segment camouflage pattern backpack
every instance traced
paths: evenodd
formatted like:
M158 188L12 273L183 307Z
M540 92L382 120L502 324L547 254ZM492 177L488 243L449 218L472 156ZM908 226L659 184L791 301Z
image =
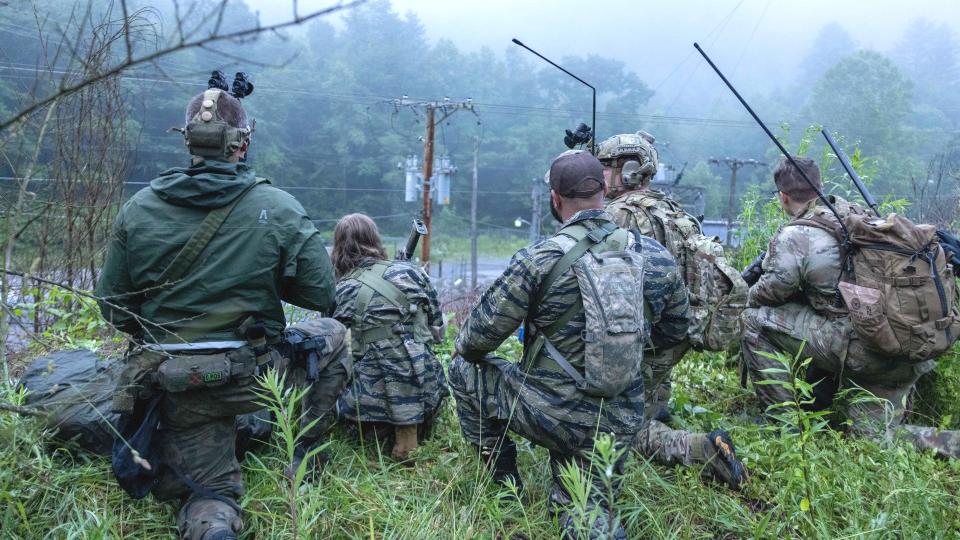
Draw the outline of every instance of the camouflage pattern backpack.
M697 350L724 351L737 341L741 332L740 315L746 306L748 286L739 271L729 265L718 237L704 236L699 221L662 193L654 190L630 191L611 201L606 208L619 226L639 232L658 241L675 257L689 293L691 323L688 335L691 345Z
M960 335L960 297L952 270L939 243L935 226L914 223L902 216L890 214L885 218L877 217L859 205L831 196L831 201L842 218L849 236L845 239L835 216L826 208L817 206L813 213L793 221L789 225L808 225L826 230L837 238L840 248L842 274L838 287L838 307L844 304L849 312L851 325L867 348L882 354L906 359L910 362L922 362L940 355L949 350Z
M573 379L579 389L590 396L612 398L621 394L642 376L643 349L648 337L643 292L643 255L629 249L630 233L609 222L593 230L582 224L570 226L562 231L578 242L554 266L538 288L539 293L531 308L543 301L542 296L558 278L572 267L577 279L581 298L576 302L555 322L545 329L533 328L536 336L531 345L525 349L525 365L529 365L542 350ZM585 325L582 335L584 346L584 368L582 374L567 361L547 336L553 336L580 312L584 313Z

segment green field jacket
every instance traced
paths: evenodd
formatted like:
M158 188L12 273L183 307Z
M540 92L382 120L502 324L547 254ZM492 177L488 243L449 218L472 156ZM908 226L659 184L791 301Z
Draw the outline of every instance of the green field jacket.
M252 188L237 204L219 230L179 281L164 286L158 279L211 209L227 205L257 180L253 170L245 164L209 160L187 168L168 169L123 205L116 219L96 292L104 317L120 329L150 342L236 340L234 331L247 316L264 321L270 341L276 340L286 324L281 301L329 314L333 306L335 286L331 262L317 230L295 197L264 182Z

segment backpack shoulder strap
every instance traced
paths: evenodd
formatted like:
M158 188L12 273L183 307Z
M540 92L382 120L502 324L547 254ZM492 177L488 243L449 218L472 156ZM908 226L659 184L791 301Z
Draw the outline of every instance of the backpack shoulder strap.
M189 240L177 254L173 260L163 271L158 279L158 283L163 284L177 281L183 277L200 254L204 250L237 205L254 187L268 181L263 178L257 178L254 183L248 186L232 201L224 206L211 210L206 216Z
M576 224L561 232L576 240L576 244L557 261L538 288L536 300L531 307L538 305L543 299L545 294L558 278L570 269L577 260L593 246L602 242L611 234L619 228L611 222L607 222L592 230L585 225Z
M608 235L605 242L594 244L588 247L584 252L589 251L594 252L602 246L608 251L621 251L626 249L628 245L630 233L626 230L621 228ZM544 333L554 335L573 319L573 317L583 309L583 305L582 298L578 298L564 313L560 318L542 330Z
M829 233L837 240L842 249L846 243L843 236L843 231L837 223L829 218L825 218L815 214L810 217L805 217L794 219L783 226L807 226L819 229Z
M362 271L355 277L370 293L374 292L378 293L382 296L391 304L399 308L405 308L407 304L407 295L392 283L385 278L384 275L391 264L386 261L380 261ZM372 298L372 294L368 294L367 302L361 306L358 303L359 312L365 311L370 299Z

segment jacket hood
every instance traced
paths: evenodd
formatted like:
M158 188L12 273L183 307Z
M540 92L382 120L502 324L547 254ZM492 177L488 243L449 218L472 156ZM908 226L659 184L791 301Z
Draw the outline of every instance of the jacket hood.
M150 182L150 188L164 201L178 206L198 208L217 208L228 204L241 194L245 188L256 181L256 174L246 163L234 163L211 160L207 160L186 168L171 168Z

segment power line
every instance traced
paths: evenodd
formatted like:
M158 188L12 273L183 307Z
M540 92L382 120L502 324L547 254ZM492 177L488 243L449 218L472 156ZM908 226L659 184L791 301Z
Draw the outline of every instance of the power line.
M730 119L645 114L625 112L598 112L596 116L609 119L622 118L632 118L642 120L678 123L688 123L698 125L708 124L726 127L753 127L752 122ZM363 105L372 105L378 103L389 102L391 98L371 94L339 93L324 92L283 87L257 86L258 90L274 93L316 96ZM557 116L582 115L590 112L574 109L542 107L495 103L474 102L475 106L483 107L486 112L497 114L510 114L515 116L517 112L542 113ZM117 77L125 81L148 83L172 84L185 86L206 87L205 83L164 78L159 78L125 75ZM4 70L37 73L49 73L67 75L79 75L79 73L58 69L45 70L11 62L0 62L0 71ZM31 79L28 77L18 77L5 75L1 77L7 79L16 78ZM487 109L503 109L501 112L486 110Z
M293 191L297 190L302 191L329 191L352 192L391 193L401 193L405 191L404 189L392 188L376 188L309 186L275 185L271 185L279 189ZM490 190L479 190L478 193L483 194L524 195L529 195L528 191ZM150 185L150 181L126 181L122 184L133 186L145 186ZM27 179L25 177L0 176L0 181L22 181ZM56 182L61 180L50 178L29 178L30 182ZM471 190L451 190L452 193L471 193Z

